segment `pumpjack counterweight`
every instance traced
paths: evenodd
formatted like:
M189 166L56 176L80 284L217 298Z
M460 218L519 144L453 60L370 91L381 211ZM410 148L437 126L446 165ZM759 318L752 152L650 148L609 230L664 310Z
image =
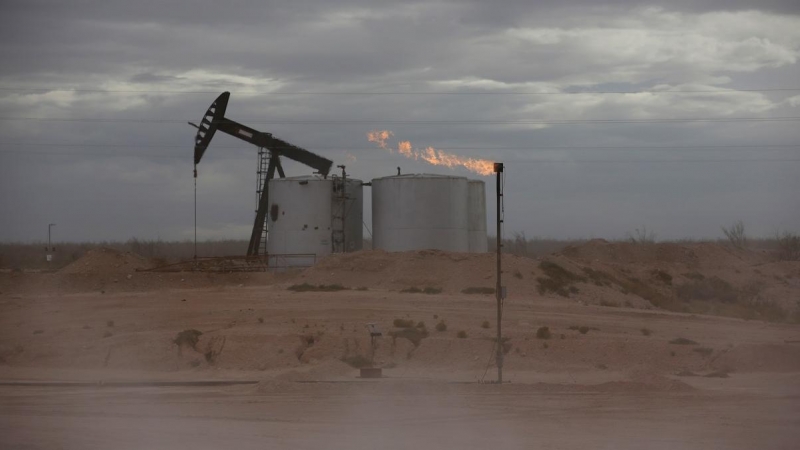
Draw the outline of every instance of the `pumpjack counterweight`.
M194 176L197 176L196 166L201 160L217 130L235 137L254 145L260 149L267 149L269 153L269 160L265 178L262 173L263 183L257 191L259 196L254 223L247 251L247 256L257 256L262 247L262 240L265 228L267 211L269 207L269 197L268 193L269 181L273 179L276 171L281 178L286 177L279 157L283 156L310 167L323 176L327 177L332 166L332 161L275 137L270 133L262 132L224 117L231 93L225 91L210 106L203 117L199 125L191 124L197 128L194 151Z

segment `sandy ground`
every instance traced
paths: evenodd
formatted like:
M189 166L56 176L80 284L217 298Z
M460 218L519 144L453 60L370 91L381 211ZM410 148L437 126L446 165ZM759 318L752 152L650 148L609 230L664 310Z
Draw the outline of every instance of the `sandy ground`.
M492 311L492 298L383 292L289 293L281 287L235 287L195 290L190 289L109 295L89 294L15 299L16 308L3 302L2 341L25 349L0 368L5 385L0 387L0 434L4 448L217 448L233 445L237 448L418 448L421 444L441 448L693 448L797 448L800 438L800 345L785 342L800 338L798 327L728 319L585 306L555 301L508 301L506 329L516 347L506 355L506 386L479 385L491 350L490 331L478 326ZM357 371L338 361L348 347L366 346L364 322L390 323L396 316L430 321L435 313L449 322L448 332L434 332L417 347L383 338L377 359L391 367L382 381L358 380ZM207 330L201 338L227 336L227 344L213 366L197 353L186 348L179 357L171 339L182 326ZM116 387L118 381L192 381L205 380L251 380L259 384L225 387ZM688 346L668 344L675 337L687 337L720 352L705 357ZM86 381L95 385L75 387L17 386L20 381ZM728 378L674 377L682 370L703 374L723 368L733 371ZM535 328L546 323L558 337L545 341L535 339ZM322 336L301 354L301 338L310 332ZM569 328L573 323L599 328L584 335ZM451 330L467 329L469 338L457 339ZM654 332L648 337L640 333L645 325ZM496 370L490 366L486 379L493 379Z
M379 448L711 449L800 449L800 325L676 313L636 307L603 307L572 298L513 292L505 306L504 335L508 337L504 385L480 384L494 379L494 298L490 295L465 295L454 288L435 295L400 293L391 286L333 292L290 292L287 285L321 275L312 272L294 275L116 274L100 277L85 272L59 278L54 274L0 274L0 448L68 449ZM342 361L370 354L366 323L377 323L383 330L375 357L387 377L376 381L357 378L358 371ZM389 337L395 318L424 323L428 334L416 345L404 337ZM174 344L177 333L190 328L202 331L195 348ZM205 381L238 381L240 385L197 385ZM551 339L537 339L537 329L548 326ZM688 345L670 343L679 337L695 342ZM434 330L439 321L447 323L447 331Z

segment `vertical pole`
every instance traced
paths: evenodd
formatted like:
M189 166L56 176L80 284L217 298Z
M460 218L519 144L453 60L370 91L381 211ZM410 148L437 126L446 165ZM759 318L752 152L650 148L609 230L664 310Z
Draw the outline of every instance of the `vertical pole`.
M342 198L342 253L345 253L347 251L346 242L346 225L345 227L346 219L346 174L345 167L346 166L342 165L342 190L341 194Z
M496 248L497 256L496 290L497 312L497 337L496 358L498 373L497 383L502 384L503 353L502 330L502 300L501 263L501 257L502 239L501 226L502 222L501 213L502 195L503 197L501 180L503 169L503 163L494 163L494 170L496 173L496 180L497 226L496 232L497 236Z
M197 175L196 164L194 167L194 259L197 260Z
M49 224L48 227L48 244L47 248L49 252L52 247L51 244L51 230L52 224Z

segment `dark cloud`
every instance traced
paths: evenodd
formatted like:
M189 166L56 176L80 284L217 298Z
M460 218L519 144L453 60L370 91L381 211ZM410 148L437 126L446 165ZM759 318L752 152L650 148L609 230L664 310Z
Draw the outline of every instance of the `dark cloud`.
M349 172L364 180L392 173L399 164L405 172L451 172L380 150L365 140L367 130L385 128L418 147L435 146L463 155L508 161L507 231L526 231L528 235L618 237L642 224L664 237L717 236L720 225L741 219L756 233L768 233L779 227L800 229L800 203L796 200L798 147L763 147L768 144L797 144L796 122L724 122L533 125L519 121L759 117L797 116L800 91L616 95L594 95L592 91L674 89L714 91L728 88L799 87L800 19L795 2L677 2L663 8L632 2L528 2L369 2L363 1L317 2L127 2L6 2L0 24L1 87L41 89L0 91L3 117L29 119L0 121L0 240L40 238L42 225L55 220L64 239L182 238L190 236L193 185L191 159L193 131L185 121L197 121L219 91L232 90L229 116L348 165ZM219 134L199 168L199 220L202 236L246 237L254 206L255 150L233 138ZM581 95L508 95L517 92L589 92ZM290 174L308 174L307 168L287 163ZM44 121L37 118L95 119L84 121ZM47 91L40 88L78 88L79 92Z

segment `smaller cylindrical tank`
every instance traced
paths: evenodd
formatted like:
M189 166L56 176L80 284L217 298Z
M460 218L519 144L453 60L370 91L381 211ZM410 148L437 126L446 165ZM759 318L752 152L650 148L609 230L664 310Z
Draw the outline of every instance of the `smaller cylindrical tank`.
M293 266L312 266L316 259L331 253L331 231L332 181L319 176L300 176L298 177L276 178L269 181L269 202L268 219L269 233L267 245L270 266L280 267Z
M485 183L480 180L469 180L468 185L468 214L469 252L474 253L483 253L488 251L486 206L485 189Z

